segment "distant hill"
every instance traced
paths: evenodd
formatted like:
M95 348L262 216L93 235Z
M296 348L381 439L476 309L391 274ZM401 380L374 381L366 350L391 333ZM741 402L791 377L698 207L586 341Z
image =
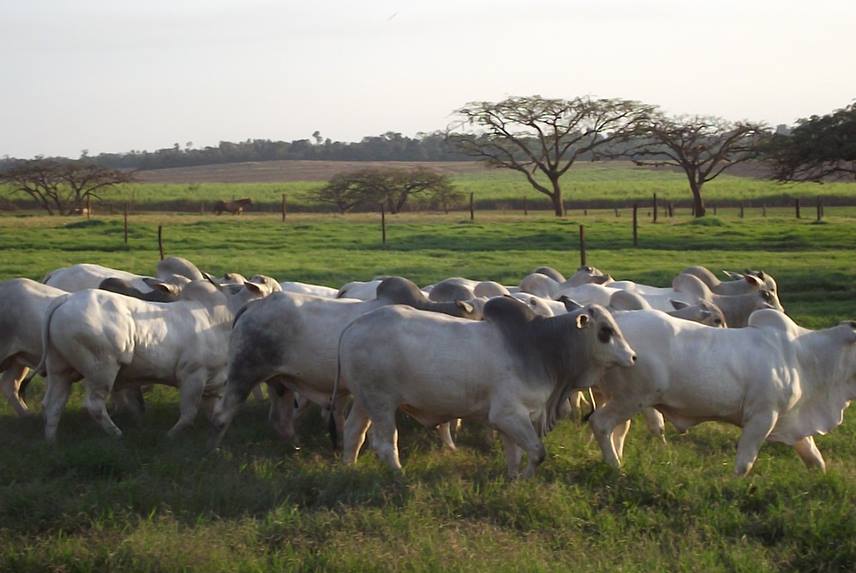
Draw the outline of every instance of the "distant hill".
M138 179L143 182L164 183L239 183L305 181L325 181L337 173L369 167L391 167L402 168L427 167L449 175L487 171L486 167L478 162L425 162L403 161L334 161L312 160L277 160L271 161L219 164L138 171Z

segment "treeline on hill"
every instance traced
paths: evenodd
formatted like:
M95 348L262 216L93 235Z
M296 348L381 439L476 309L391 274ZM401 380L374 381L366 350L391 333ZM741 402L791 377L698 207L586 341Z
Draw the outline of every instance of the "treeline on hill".
M99 165L116 169L152 169L256 161L285 160L372 161L454 161L471 159L448 143L443 132L421 133L412 138L396 132L389 132L376 136L368 136L357 142L342 142L323 138L316 132L312 139L300 139L289 142L264 139L250 139L238 143L223 141L216 146L194 148L189 141L183 148L177 143L171 147L152 151L132 151L125 153L103 153L88 158Z

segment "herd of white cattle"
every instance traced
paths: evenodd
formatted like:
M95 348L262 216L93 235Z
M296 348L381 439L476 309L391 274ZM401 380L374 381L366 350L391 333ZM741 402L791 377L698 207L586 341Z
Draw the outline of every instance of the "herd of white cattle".
M0 282L0 388L19 416L31 415L22 395L30 368L46 378L43 412L46 439L53 440L73 383L83 379L86 410L107 433L121 436L107 409L108 401L142 415L142 386L159 382L179 389L181 415L169 433L170 437L192 423L202 407L212 425L211 447L218 446L240 406L261 383L267 383L271 423L283 439L294 439L295 418L312 402L328 411L334 445L341 439L345 463L355 463L368 431L376 454L394 470L400 471L395 418L398 409L438 431L445 446L452 448L451 424L462 419L488 423L502 439L511 478L520 474L523 452L527 453L526 477L546 458L542 438L563 414L581 405L584 390L591 399L590 427L607 463L619 467L631 416L643 411L649 429L662 437L665 417L681 432L703 421L727 422L741 427L735 469L738 476L750 472L765 439L791 444L807 466L826 468L812 437L841 424L844 410L856 392L856 322L815 331L800 327L783 312L774 279L763 272L728 273L730 280L721 282L704 267L688 267L666 288L615 280L593 267L583 267L568 279L550 267L539 267L515 286L453 277L421 289L401 276L348 283L340 289L231 273L216 279L180 257L160 261L154 278L82 263L49 273L41 283L23 278Z

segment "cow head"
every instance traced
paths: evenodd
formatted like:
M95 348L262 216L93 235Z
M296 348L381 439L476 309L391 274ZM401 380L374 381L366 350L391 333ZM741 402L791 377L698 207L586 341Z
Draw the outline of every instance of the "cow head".
M636 353L627 342L612 315L606 308L599 305L587 305L576 315L575 328L586 330L585 336L588 342L589 358L597 364L605 367L614 366L630 367L634 365L637 359Z
M669 301L678 312L673 314L673 316L717 328L726 328L727 324L724 315L718 306L708 301L700 301L693 305L677 300L671 299Z

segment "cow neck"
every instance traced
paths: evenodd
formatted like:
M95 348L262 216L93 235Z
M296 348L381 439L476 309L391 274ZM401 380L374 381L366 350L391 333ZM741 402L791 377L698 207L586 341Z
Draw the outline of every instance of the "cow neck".
M550 393L543 413L536 428L540 435L544 435L554 427L559 417L561 407L572 391L588 381L592 374L589 370L595 370L586 358L591 355L588 341L589 337L585 336L585 329L579 329L576 323L578 312L550 318L537 317L527 324L527 339L531 340L529 350L537 359L550 385Z
M728 326L732 328L739 327L745 327L748 322L748 317L755 308L756 304L756 293L750 293L743 295L712 295L711 301L719 307L725 316ZM742 317L740 321L735 320L736 317Z
M795 351L800 367L800 386L801 396L788 417L788 421L774 432L778 438L789 443L806 436L828 432L842 422L844 410L852 399L856 399L856 386L850 382L852 367L848 364L854 360L852 345L836 339L838 334L834 327L820 331L814 331L802 334L792 340L796 347Z

